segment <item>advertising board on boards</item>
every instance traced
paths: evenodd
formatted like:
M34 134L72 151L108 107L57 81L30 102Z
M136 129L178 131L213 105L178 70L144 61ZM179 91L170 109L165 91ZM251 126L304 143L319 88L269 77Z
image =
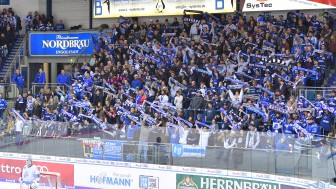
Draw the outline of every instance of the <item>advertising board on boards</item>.
M74 185L74 164L58 163L49 162L37 161L33 161L33 164L36 165L39 170L39 171L48 172L59 172L61 175L61 182L64 186L73 187ZM8 159L4 158L0 158L0 181L4 181L8 182L10 180L13 182L18 182L19 178L21 177L21 173L23 168L26 164L26 160Z
M163 189L167 188L172 189L228 189L253 189L259 188L276 189L303 189L307 188L336 189L336 187L324 182L316 182L302 179L283 176L248 172L233 170L223 170L174 166L159 165L136 163L90 159L70 158L34 155L33 162L41 172L55 172L59 173L63 188L90 189L98 188L107 189ZM0 153L0 189L16 188L19 184L18 180L21 176L21 172L26 160L27 155L23 154L5 153Z

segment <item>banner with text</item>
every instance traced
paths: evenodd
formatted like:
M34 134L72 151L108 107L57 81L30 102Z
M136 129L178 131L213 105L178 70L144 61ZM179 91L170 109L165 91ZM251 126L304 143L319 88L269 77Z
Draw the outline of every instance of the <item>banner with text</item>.
M213 189L226 188L237 189L241 188L248 189L265 188L270 189L280 189L280 188L279 184L271 182L246 179L229 178L223 177L206 176L194 175L180 174L176 174L176 189Z
M186 145L176 144L172 144L172 156L175 157L205 157L206 151L206 147L202 146Z
M91 33L90 32L84 33L69 33L65 32L41 33L36 33L34 32L29 34L29 48L30 56L70 56L82 54L87 55L91 55L95 46L94 42L96 41L95 37L97 36L95 32Z
M134 0L130 1L118 0L94 0L94 11L93 9L94 18L113 18L121 16L126 17L156 16L182 15L185 9L190 10L195 10L202 11L210 13L221 13L234 12L236 9L236 0L185 0L181 1L171 0ZM127 3L127 6L124 5Z
M256 11L268 11L289 10L296 10L315 9L332 9L336 8L336 1L322 0L246 0L243 8L243 12Z
M125 141L110 140L90 139L83 139L82 143L83 147L84 157L90 159L107 160L118 161L122 161L123 144Z
M134 164L140 166L140 168L122 167L106 165L87 165L83 164L81 165L77 164L75 168L75 182L76 188L83 188L87 189L96 188L102 188L123 189L127 188L132 189L148 189L171 188L175 188L174 183L175 173L173 172L153 170L144 168L141 167L145 164Z
M63 186L72 187L74 186L74 165L72 164L60 163L55 163L39 161L33 161L33 164L36 165L39 170L39 171L48 172L57 172L61 174L61 182ZM9 182L10 179L13 183L18 182L23 168L26 164L26 160L19 160L0 158L0 176L1 174L0 182Z

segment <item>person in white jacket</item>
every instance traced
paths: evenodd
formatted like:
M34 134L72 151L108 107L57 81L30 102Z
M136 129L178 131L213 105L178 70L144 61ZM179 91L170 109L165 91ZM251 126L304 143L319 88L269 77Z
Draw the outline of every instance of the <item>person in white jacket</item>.
M196 127L200 135L199 140L199 146L204 147L208 146L208 141L211 134L212 133L208 131L208 127L205 126L201 128L198 127L198 124L195 124Z
M229 92L229 95L232 103L234 107L238 107L242 102L244 94L243 88L241 88L240 92L237 91L234 96L233 92L232 92L230 88Z
M190 129L188 126L181 126L183 125L179 122L178 121L179 129L179 137L180 135L179 143L182 144L187 144L187 139Z
M174 104L178 110L182 110L183 108L183 95L181 94L181 90L179 90L179 92L178 90L174 99Z
M158 96L158 99L161 104L164 104L169 103L169 98L165 91L163 90L162 89L161 95Z

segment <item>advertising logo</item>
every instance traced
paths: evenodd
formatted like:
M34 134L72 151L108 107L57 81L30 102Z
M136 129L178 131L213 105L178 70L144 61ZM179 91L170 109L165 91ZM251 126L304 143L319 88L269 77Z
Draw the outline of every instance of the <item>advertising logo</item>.
M223 10L224 8L224 0L215 0L216 10Z
M93 52L94 42L97 40L93 39L96 33L70 33L62 32L64 33L58 32L60 33L30 33L29 37L30 51L30 56L66 56L82 54L92 54Z
M123 175L115 173L112 175L110 175L105 172L101 172L100 174L96 175L90 175L90 183L97 184L110 187L112 186L116 186L129 187L131 188L131 184L133 180L130 177L130 175Z
M197 185L190 176L187 176L183 177L182 181L180 181L177 185L177 189L198 189L198 186Z
M97 159L101 160L102 159L106 160L121 161L122 159L122 155L123 145L124 141L105 140L89 139L84 139L82 143L83 143L83 146L84 158L93 159Z
M42 172L57 172L61 174L61 183L66 185L69 186L74 186L74 165L70 164L54 163L37 161L33 161L33 164ZM21 174L22 170L26 163L26 160L22 160L4 159L0 158L0 178L3 179L18 180L21 176Z
M173 144L172 149L172 153L173 157L205 157L206 149L205 147L197 146L187 145Z
M265 8L272 7L273 5L272 3L268 3L267 4L268 0L255 0L258 2L256 3L248 3L247 2L246 7L250 9L254 9Z
M177 189L217 189L221 188L242 189L240 188L249 189L261 188L274 189L280 189L279 184L268 182L249 179L238 179L234 178L216 177L206 176L194 175L176 174L176 185Z
M159 178L157 177L141 175L139 177L139 188L142 189L159 189Z
M236 0L185 0L181 1L171 0L150 0L152 1L135 0L129 1L128 6L125 6L124 1L120 0L94 0L93 13L94 18L117 18L121 15L124 17L130 17L153 16L163 16L180 15L184 15L184 9L201 11L213 14L218 13L223 13L232 12L236 11Z

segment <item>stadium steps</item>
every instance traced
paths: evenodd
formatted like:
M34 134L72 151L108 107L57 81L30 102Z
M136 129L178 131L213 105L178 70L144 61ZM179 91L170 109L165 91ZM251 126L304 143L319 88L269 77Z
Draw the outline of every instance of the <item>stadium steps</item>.
M24 39L24 35L22 36L18 36L18 37L9 52L9 53L3 62L1 63L0 76L1 79L11 79L9 78L5 78L6 74L9 69L11 69L11 64L14 59L16 54L19 50L20 45L23 41Z

